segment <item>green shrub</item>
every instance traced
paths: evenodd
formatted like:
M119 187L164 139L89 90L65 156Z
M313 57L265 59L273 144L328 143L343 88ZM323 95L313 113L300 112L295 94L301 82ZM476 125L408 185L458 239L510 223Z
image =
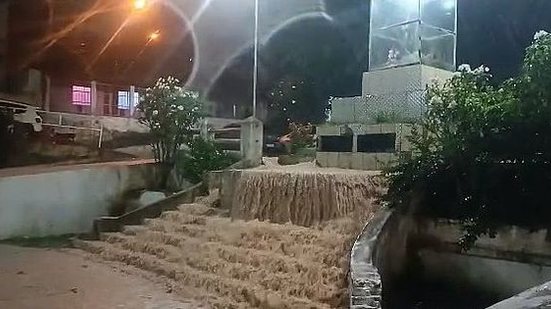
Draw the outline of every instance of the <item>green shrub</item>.
M184 150L179 152L177 157L176 166L178 173L182 175L187 179L193 183L198 183L203 180L205 174L210 171L220 170L228 167L237 162L238 159L225 152L212 141L207 140L198 137L192 140L189 144L189 150Z
M551 185L551 35L540 32L527 50L522 72L517 78L509 80L497 87L491 86L489 70L482 66L472 71L469 66L463 65L451 80L442 85L434 85L429 88L427 96L428 110L418 129L414 130L412 137L413 155L400 158L398 164L386 171L389 182L389 189L385 199L391 207L415 207L416 211L429 215L457 219L463 223L464 234L460 242L466 249L482 234L494 234L499 225L512 224L535 229L547 226L551 213L548 190Z

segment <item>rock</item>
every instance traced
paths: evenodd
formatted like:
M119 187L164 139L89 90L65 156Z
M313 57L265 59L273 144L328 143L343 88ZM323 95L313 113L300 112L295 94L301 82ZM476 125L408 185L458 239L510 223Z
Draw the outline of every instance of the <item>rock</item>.
M150 191L146 191L141 194L141 195L139 199L139 202L142 207L145 206L152 204L156 202L165 198L166 198L166 194L164 192Z
M71 287L71 292L76 294L77 292L78 294L78 288L77 287L73 287L72 289Z

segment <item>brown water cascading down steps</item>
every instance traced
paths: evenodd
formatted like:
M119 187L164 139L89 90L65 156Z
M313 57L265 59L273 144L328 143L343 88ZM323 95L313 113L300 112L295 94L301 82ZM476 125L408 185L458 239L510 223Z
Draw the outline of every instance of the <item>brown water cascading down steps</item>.
M358 209L330 208L312 216L305 212L293 212L293 205L306 205L298 200L299 193L292 198L296 202L283 202L288 210L290 221L313 226L305 227L289 223L279 224L269 222L232 220L224 211L213 207L218 197L214 191L209 197L199 199L195 203L182 205L177 210L165 212L158 218L146 220L144 226L128 226L120 233L101 234L101 241L78 241L79 246L108 260L120 261L168 278L175 282L181 291L192 291L214 308L345 308L347 299L347 274L348 250L363 223L359 220ZM272 202L261 203L269 207L243 207L252 213L254 209L264 209L261 219L273 219L277 209ZM339 186L341 193L336 194L334 201L346 200L340 194L358 192L356 185L348 186L336 183L334 189ZM292 195L289 191L273 188L266 194L275 194L280 200ZM315 180L318 188L326 191L330 185L321 180ZM296 180L295 188L307 192L305 184L301 185L302 180ZM242 196L235 197L245 200L253 196L244 191ZM256 184L254 179L244 178L245 182ZM356 203L351 196L345 203ZM350 211L348 216L339 217L346 211ZM246 217L261 217L257 213ZM264 197L256 195L262 202ZM360 217L369 217L365 213ZM260 181L259 186L266 186ZM357 207L364 204L353 204ZM271 182L274 187L279 185Z
M348 216L354 214L369 215L377 205L376 200L382 191L382 179L376 174L371 172L342 170L338 169L298 169L276 169L266 170L260 169L243 171L240 178L233 204L232 217L248 220L255 219L277 223L291 223L303 226L313 226L331 220Z

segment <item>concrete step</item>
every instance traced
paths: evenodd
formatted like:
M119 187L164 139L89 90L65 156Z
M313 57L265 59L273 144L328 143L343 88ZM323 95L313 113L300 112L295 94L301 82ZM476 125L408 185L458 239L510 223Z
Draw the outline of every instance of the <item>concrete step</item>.
M269 290L256 283L227 278L216 273L199 270L186 264L170 262L156 255L163 250L144 246L156 254L155 255L126 249L124 246L132 248L131 242L125 242L131 237L120 235L107 235L105 239L113 241L118 237L117 243L101 242L82 242L79 247L100 255L107 260L120 261L128 264L175 280L180 283L204 289L211 293L230 298L238 305L248 304L248 307L259 308L282 308L282 304L287 304L286 308L330 308L329 305L312 301L308 299L290 296L279 292ZM204 259L209 260L205 255Z
M178 223L184 225L205 225L207 221L207 217L202 215L197 215L184 213L180 211L167 211L162 214L158 219L167 222L173 222Z
M126 235L135 235L142 232L147 230L147 228L145 226L141 225L130 225L128 226L124 226L121 232L122 233Z
M234 230L230 228L226 228L214 229L210 227L189 225L171 224L160 221L153 221L146 227L152 232L156 232L161 233L155 241L169 242L172 244L177 244L181 241L185 241L189 239L196 239L204 243L219 243L230 248L236 247L244 250L244 254L249 254L248 249L266 253L270 255L306 260L313 265L319 265L319 269L329 269L341 267L343 263L346 264L347 258L340 253L338 247L331 250L318 246L301 243L287 243L280 241L272 241L269 237L255 236L247 234L246 230Z
M237 220L233 221L228 218L212 216L205 216L205 220L204 227L196 227L185 223L193 220L194 217L182 212L170 212L158 219L151 220L147 222L147 227L154 226L160 228L169 229L166 231L184 233L194 237L201 237L202 234L207 233L209 237L216 235L223 237L226 231L230 231L252 240L254 239L272 243L298 244L305 246L319 247L320 249L339 250L343 253L351 239L345 235L325 232L293 225L282 225L265 222L252 221L246 222Z
M181 242L174 246L176 242L168 241L168 245L165 238L149 237L145 234L138 237L127 236L119 233L104 235L103 240L109 243L118 245L126 250L153 255L160 259L180 265L184 264L197 270L214 273L225 278L257 283L265 289L280 292L293 297L306 298L321 301L334 298L343 292L335 284L334 279L345 280L336 272L325 277L318 275L323 273L323 266L316 265L300 261L301 265L292 264L292 260L286 259L282 264L281 256L277 257L272 254L255 250L244 250L215 243L203 243L195 239ZM261 260L255 260L256 255L262 256Z
M219 206L220 197L219 194L219 190L212 190L209 195L205 196L199 196L195 198L195 203L201 204L205 205L209 207L216 208Z

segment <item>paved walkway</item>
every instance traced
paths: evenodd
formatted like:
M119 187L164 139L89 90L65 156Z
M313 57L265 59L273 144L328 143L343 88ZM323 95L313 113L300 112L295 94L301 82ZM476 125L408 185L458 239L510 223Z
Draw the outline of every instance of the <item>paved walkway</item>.
M179 298L176 294L172 294L169 286L160 282L155 282L145 279L135 270L114 264L105 264L90 260L86 254L78 250L68 249L42 249L28 248L0 245L0 308L21 309L115 309L121 308L128 309L189 309L202 307L192 302Z

